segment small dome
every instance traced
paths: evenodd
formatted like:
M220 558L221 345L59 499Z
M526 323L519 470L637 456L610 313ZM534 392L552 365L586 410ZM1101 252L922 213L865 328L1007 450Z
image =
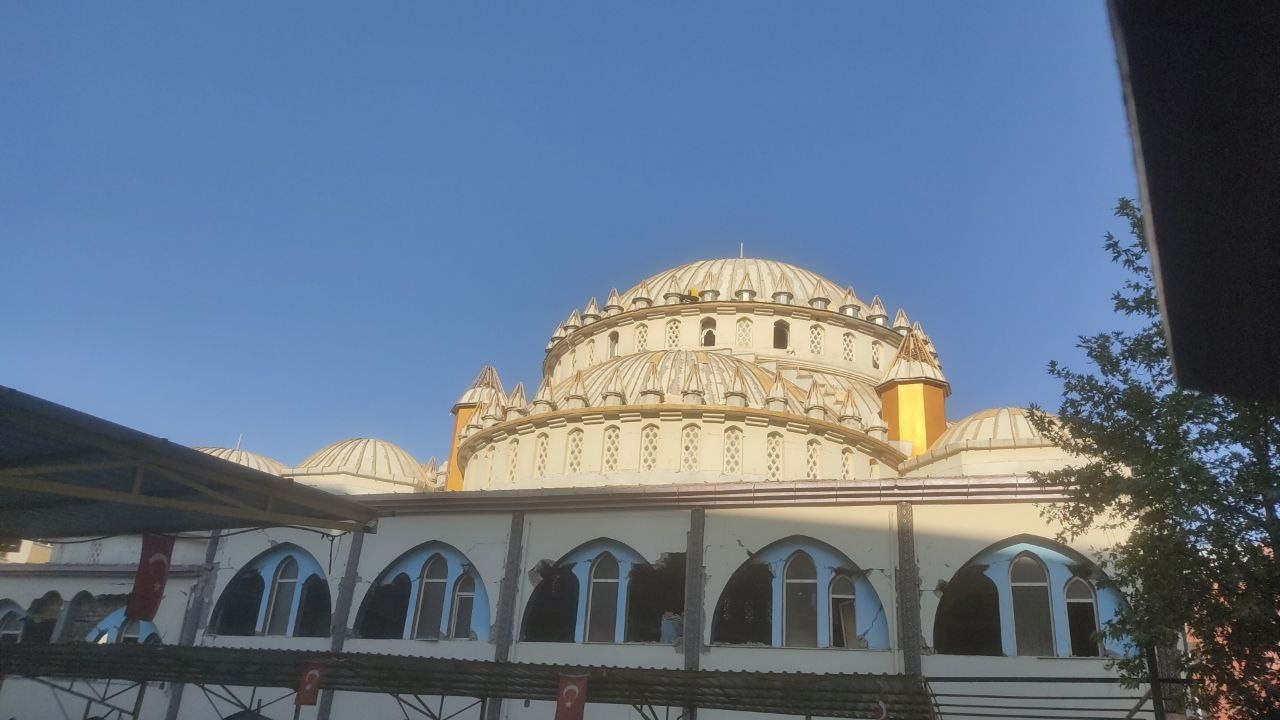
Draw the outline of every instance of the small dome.
M677 288L682 292L692 289L700 292L708 290L716 291L720 300L732 300L744 283L755 292L758 299L768 302L779 291L791 293L796 304L807 305L811 293L818 292L823 297L834 300L844 297L844 289L828 279L808 270L780 261L750 258L727 258L696 261L667 270L648 278L622 295L621 302L623 307L629 309L634 298L647 286L651 293L664 293L669 288Z
M370 479L419 486L429 485L431 480L421 465L407 451L392 443L383 440L368 438L358 438L340 441L324 448L311 455L294 469L295 475L345 474Z
M1016 447L1039 447L1054 445L1031 425L1027 409L1018 407L1001 407L979 411L951 424L932 446L931 450L953 445Z
M233 448L203 446L193 448L203 453L257 470L275 475L282 475L286 468L284 464L272 458L244 450Z

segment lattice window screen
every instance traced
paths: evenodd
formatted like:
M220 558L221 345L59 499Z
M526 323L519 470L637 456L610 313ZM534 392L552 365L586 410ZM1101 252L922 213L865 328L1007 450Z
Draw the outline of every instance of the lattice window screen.
M485 488L492 488L495 477L495 448L492 444L486 448L485 455L485 465L486 467Z
M680 341L680 321L676 319L672 319L667 322L666 327L666 342L668 348L678 348Z
M851 449L846 448L842 451L841 464L841 476L843 480L852 480L854 473L854 455Z
M583 430L575 429L568 433L566 456L566 473L576 473L581 471L583 450Z
M641 324L636 327L635 334L635 346L636 352L643 352L647 351L648 331L648 326L644 324Z
M821 355L824 350L824 343L825 333L823 328L817 324L810 327L810 350L812 354Z
M535 477L545 477L548 460L549 450L549 441L547 435L544 433L537 436L535 450L534 473Z
M610 426L605 429L603 441L602 462L602 468L605 472L617 470L619 459L619 440L620 432L618 427L614 426Z
M751 345L752 325L751 320L747 318L740 318L736 323L735 342L738 347L748 347Z
M643 427L641 440L640 467L641 471L650 471L656 468L658 452L658 430L657 426L651 425Z
M700 428L696 425L686 425L682 431L681 466L683 471L693 472L697 470L699 465L699 452Z
M784 456L783 458L783 439L781 434L777 433L770 433L767 438L766 447L766 475L769 480L782 480Z
M508 456L507 483L515 483L518 470L519 448L519 438L513 438L508 446Z
M810 440L806 446L806 477L809 479L818 479L821 471L821 445L819 441L815 440Z
M592 339L587 342L587 351L586 349L587 359L586 361L588 366L594 364L595 358L595 340Z
M842 339L842 357L847 362L854 362L856 357L856 352L855 337L853 333L844 333Z
M735 475L741 473L742 445L742 431L734 426L726 429L724 437L724 447L723 474Z
M879 341L872 341L872 364L873 368L880 368L881 345Z

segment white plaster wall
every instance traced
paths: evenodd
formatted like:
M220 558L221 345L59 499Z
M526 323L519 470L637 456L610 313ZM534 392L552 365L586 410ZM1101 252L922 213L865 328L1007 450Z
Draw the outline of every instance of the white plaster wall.
M130 571L116 574L88 576L75 575L55 576L38 575L15 577L7 575L0 578L0 599L12 600L25 609L49 591L56 591L62 598L64 613L67 605L80 591L86 591L93 595L128 595L132 590L135 574ZM171 577L167 580L163 598L154 621L165 643L176 643L180 636L181 627L187 604L195 580L194 576Z
M119 536L70 544L54 544L52 562L70 564L137 565L140 558L142 540L141 536ZM189 533L200 538L180 538L176 540L171 558L171 565L195 565L203 563L209 532Z

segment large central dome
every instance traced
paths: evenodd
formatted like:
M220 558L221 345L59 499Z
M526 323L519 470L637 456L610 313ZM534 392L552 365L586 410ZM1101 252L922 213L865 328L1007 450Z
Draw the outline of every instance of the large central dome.
M646 292L656 299L673 288L683 292L691 289L717 291L722 299L732 299L737 291L745 288L754 291L759 298L768 300L777 292L787 292L798 298L807 299L814 296L815 288L835 306L845 296L846 290L830 280L809 270L780 261L754 258L729 258L694 261L653 275L630 289L621 297L623 307L629 307L634 298ZM859 307L866 307L859 300Z

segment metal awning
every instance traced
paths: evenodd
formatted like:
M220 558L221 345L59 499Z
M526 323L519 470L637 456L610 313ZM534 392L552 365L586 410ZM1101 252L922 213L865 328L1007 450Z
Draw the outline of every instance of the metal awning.
M373 531L378 512L357 502L224 460L0 385L0 534L8 538L50 538L205 530L238 527L294 525L325 529Z

